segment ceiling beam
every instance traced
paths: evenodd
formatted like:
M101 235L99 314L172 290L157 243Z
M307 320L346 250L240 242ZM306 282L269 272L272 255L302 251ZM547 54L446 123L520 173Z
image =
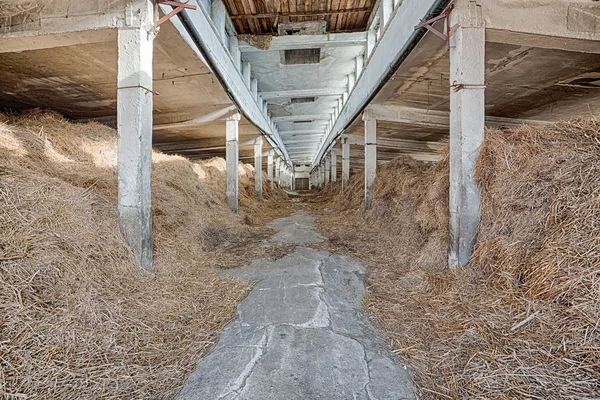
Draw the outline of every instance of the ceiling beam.
M326 152L338 138L342 131L348 127L359 115L372 98L400 64L416 42L419 33L413 28L423 20L426 20L435 15L440 4L441 0L404 0L395 10L383 33L382 37L378 40L358 80L355 84L331 130L313 159L313 166L318 165Z
M278 51L294 49L329 48L355 46L364 46L367 40L367 32L354 32L352 33L336 33L316 35L299 35L275 36L270 40L268 49L258 48L243 40L243 36L240 37L239 46L239 50L245 53L250 52L273 51Z
M449 130L450 120L450 115L449 111L438 111L407 107L388 106L372 104L368 108L376 119L381 121L394 122L429 128L436 128L444 130ZM486 126L494 128L514 128L525 124L530 125L545 125L549 123L545 121L522 119L515 119L502 117L486 116Z
M307 121L327 121L331 119L331 114L307 114L305 115L295 115L285 116L273 117L272 120L276 122L284 122Z
M283 99L291 98L312 97L337 96L338 97L344 95L342 94L348 90L344 87L340 87L338 88L318 88L306 89L288 90L280 91L262 92L260 93L263 99L265 100L282 98Z

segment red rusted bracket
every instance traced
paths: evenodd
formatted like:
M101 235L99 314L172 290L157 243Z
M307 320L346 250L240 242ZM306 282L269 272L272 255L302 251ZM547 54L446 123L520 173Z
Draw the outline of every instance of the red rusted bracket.
M196 10L197 6L188 4L189 0L184 2L177 1L171 0L155 0L154 24L154 28L155 32L157 31L159 26L183 10L186 9ZM169 5L169 6L173 7L173 10L159 19L159 4Z
M420 28L425 28L432 33L446 42L447 48L449 48L450 30L450 25L448 21L446 24L446 31L447 32L443 33L435 29L433 26L437 21L448 19L451 11L451 9L447 9L446 11L438 16L422 22L416 26L415 25L415 30L422 29Z

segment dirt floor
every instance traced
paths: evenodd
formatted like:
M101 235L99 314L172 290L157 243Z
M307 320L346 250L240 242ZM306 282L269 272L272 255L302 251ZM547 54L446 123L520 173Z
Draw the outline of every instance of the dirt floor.
M242 265L257 257L277 258L287 252L286 247L263 240L274 233L263 224L273 218L289 215L293 208L280 189L270 190L266 184L263 204L254 201L254 169L246 164L240 167L240 216L235 216L225 205L225 161L219 158L196 163L184 158L154 152L152 188L155 271L143 274L135 268L117 224L116 132L98 123L73 124L52 113L35 111L23 116L0 115L0 398L10 399L151 398L173 398L198 360L214 344L217 333L233 318L235 306L249 293L250 285L220 276L219 269Z
M483 189L483 212L479 238L472 264L464 270L448 270L447 263L448 160L431 166L408 158L401 158L379 167L372 211L363 213L363 175L357 172L352 176L348 192L341 196L339 185L321 192L310 204L310 212L317 216L321 233L330 238L325 247L332 251L344 251L363 261L368 267L368 293L365 304L373 320L386 333L398 356L413 365L421 399L598 399L600 390L600 121L573 121L544 128L523 127L513 131L488 131L478 166L478 177Z

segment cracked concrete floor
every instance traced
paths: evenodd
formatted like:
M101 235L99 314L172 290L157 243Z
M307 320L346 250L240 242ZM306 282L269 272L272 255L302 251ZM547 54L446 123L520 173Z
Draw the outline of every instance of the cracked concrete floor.
M257 260L248 266L226 272L241 280L259 281L247 298L238 306L236 319L226 327L213 351L199 362L195 370L189 377L178 398L188 400L293 400L332 399L399 400L416 398L407 367L398 364L385 345L380 334L365 317L362 305L364 267L352 258L315 250L305 245L324 240L315 230L314 218L305 212L298 212L289 217L273 221L268 225L279 232L270 240L298 245L294 252L276 261Z

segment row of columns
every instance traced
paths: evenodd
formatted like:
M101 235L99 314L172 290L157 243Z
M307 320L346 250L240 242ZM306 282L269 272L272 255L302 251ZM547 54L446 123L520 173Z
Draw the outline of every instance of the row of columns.
M449 202L449 248L448 259L450 267L463 267L469 263L479 227L481 207L480 189L475 180L475 172L476 164L484 137L485 121L485 27L481 7L476 1L458 1L450 16L451 35L450 40L450 175ZM376 140L377 118L368 108L362 115L364 124L364 146L365 168L365 209L369 210L372 206L373 186L376 177L377 159ZM315 169L311 175L312 185L323 189L329 182L329 176L333 182L337 172L335 167L336 153L332 151ZM349 179L350 144L348 137L342 136L342 190L346 191ZM334 167L330 168L330 160Z

